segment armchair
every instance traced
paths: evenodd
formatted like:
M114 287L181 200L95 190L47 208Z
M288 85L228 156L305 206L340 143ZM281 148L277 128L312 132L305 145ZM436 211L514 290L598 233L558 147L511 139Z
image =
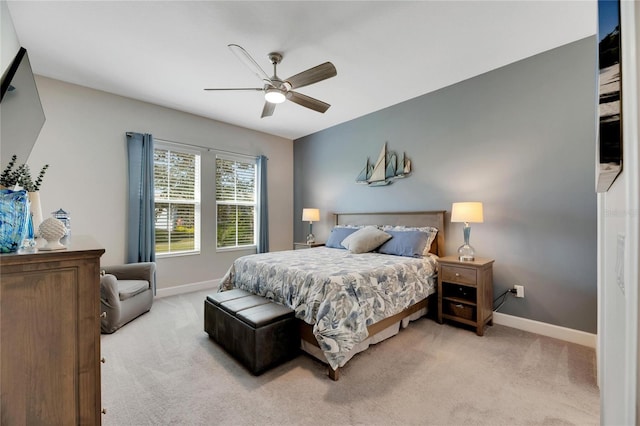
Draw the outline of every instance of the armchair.
M111 334L127 323L150 310L152 305L155 291L155 274L156 264L152 262L142 262L108 267L104 267L100 281L101 293L101 311L107 314L101 318L101 329L103 333Z

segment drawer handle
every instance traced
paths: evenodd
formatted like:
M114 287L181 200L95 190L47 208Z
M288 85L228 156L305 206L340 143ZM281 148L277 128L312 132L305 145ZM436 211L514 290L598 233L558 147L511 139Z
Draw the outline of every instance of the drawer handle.
M100 316L100 318L105 318L107 317L107 313L106 312L102 312Z
M455 273L455 274L456 277L460 277L460 274L459 273Z
M100 362L104 364L105 362L106 364L106 360L103 356L100 360Z

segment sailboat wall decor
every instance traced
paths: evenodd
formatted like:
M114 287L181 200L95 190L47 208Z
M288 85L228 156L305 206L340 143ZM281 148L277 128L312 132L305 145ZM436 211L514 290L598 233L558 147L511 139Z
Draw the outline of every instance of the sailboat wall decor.
M382 186L390 184L396 179L407 177L411 172L411 162L404 153L399 159L395 152L387 152L387 144L385 143L375 164L371 164L368 157L365 166L356 179L356 183L362 184L366 184L370 186Z

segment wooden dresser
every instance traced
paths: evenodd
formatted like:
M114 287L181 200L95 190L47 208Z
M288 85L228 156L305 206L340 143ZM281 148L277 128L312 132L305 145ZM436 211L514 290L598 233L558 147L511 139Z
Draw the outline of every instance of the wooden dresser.
M93 239L73 236L66 250L27 254L13 253L0 255L0 424L5 425L56 424L72 425L99 425L101 421L100 340L100 287L99 280L100 258L104 251Z

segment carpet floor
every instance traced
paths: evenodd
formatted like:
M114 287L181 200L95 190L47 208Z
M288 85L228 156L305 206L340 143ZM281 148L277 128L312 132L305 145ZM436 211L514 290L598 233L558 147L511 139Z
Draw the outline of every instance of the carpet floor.
M498 325L488 327L483 337L476 336L474 332L425 318L413 322L396 336L372 347L352 359L340 372L340 381L328 379L326 366L304 354L259 376L252 375L209 338L203 330L203 305L207 290L155 300L152 310L112 334L101 337L102 353L106 360L102 368L102 403L108 412L103 416L103 425L112 425L599 425L599 392L596 381L596 357L593 349Z

